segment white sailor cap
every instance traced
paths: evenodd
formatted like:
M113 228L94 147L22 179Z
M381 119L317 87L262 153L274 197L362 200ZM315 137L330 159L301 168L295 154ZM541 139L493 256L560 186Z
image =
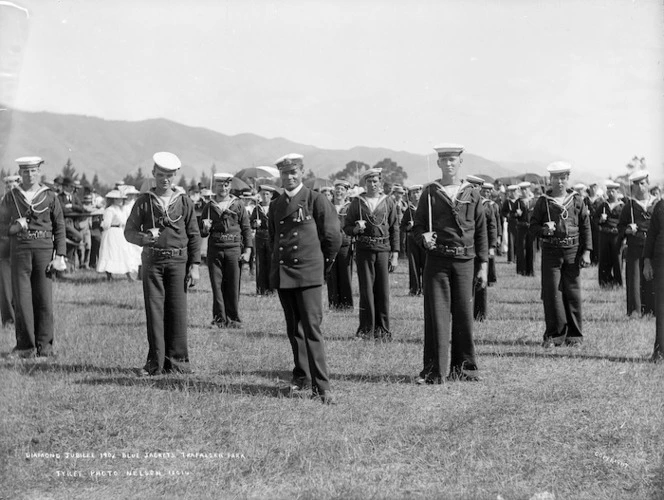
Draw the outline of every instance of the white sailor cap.
M285 155L275 161L275 165L279 170L288 169L294 166L303 166L303 155L294 153L289 154Z
M509 191L513 191L517 189L518 187L518 185L514 184L510 184L512 185L508 185L506 189Z
M9 175L3 178L3 182L7 183L10 182L20 182L21 180L21 176L17 175Z
M447 143L443 143L438 145L433 148L437 153L438 157L451 156L458 156L462 154L465 148L461 144Z
M179 158L175 154L168 152L158 152L153 155L153 159L155 166L162 170L170 172L174 172L180 168L182 164Z
M19 167L20 168L26 168L34 166L38 166L45 162L41 157L35 156L27 156L25 157L20 157L15 160Z
M213 193L212 192L210 189L204 188L200 190L200 195L204 197L211 197Z
M630 182L634 183L639 182L649 177L649 172L645 170L639 170L630 174L628 178Z
M405 190L404 187L399 184L394 184L392 187L392 192L394 193L405 194Z
M480 177L472 175L468 175L465 177L465 181L475 186L480 186L484 184L484 179Z
M562 161L556 161L551 163L547 167L547 172L550 174L562 174L571 172L571 166L568 162Z
M524 182L520 182L517 186L522 189L531 187L532 184L531 183L527 181L522 181Z
M214 173L213 175L213 179L216 183L218 181L222 182L225 181L229 181L233 178L233 174L224 172L220 172L222 173Z
M620 188L621 185L618 183L610 179L606 181L605 184L606 189L616 189Z
M489 189L493 190L494 189L494 185L492 183L488 182L484 182L482 186L483 189Z
M361 176L360 180L362 181L366 180L367 177L380 176L382 175L382 168L370 168L362 173Z
M423 185L421 184L415 184L413 185L412 185L407 188L409 192L411 192L421 190L423 189Z
M338 179L333 182L335 187L340 186L345 187L343 188L349 189L352 187L350 182L346 180L342 179Z
M582 191L587 189L587 186L583 183L578 183L574 185L573 188L576 191Z

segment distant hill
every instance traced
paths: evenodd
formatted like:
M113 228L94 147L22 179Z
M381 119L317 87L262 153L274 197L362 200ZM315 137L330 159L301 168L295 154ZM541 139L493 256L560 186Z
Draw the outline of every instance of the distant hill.
M155 151L165 150L175 152L183 161L182 174L189 178L194 176L198 179L203 171L209 173L213 163L218 171L234 172L249 166L272 165L275 159L287 153L296 152L305 155L305 166L320 177L325 177L344 168L349 161L357 160L372 165L385 158L390 158L402 166L408 174L407 184L421 183L439 176L434 154L427 156L380 148L357 147L347 150L329 150L293 142L283 138L270 139L247 133L230 136L207 129L187 126L164 119L152 119L138 122L116 121L86 116L13 110L12 114L11 133L0 138L0 165L6 170L13 170L15 157L27 155L40 155L48 161L43 167L47 177L56 177L69 157L77 173L85 173L90 181L96 173L102 183L110 184L141 167L146 175L152 170L151 156ZM466 173L490 175L495 178L520 173L497 163L472 154L464 154L464 169Z

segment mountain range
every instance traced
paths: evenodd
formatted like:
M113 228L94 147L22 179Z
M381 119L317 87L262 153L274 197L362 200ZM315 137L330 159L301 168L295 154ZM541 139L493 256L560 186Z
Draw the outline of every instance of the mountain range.
M284 138L266 138L250 133L229 136L209 129L188 126L161 118L133 122L108 120L87 116L14 110L3 111L4 122L0 139L0 164L7 172L15 169L14 158L34 154L47 160L43 168L46 177L54 178L69 158L78 174L84 173L90 181L96 173L101 183L112 184L130 174L135 174L140 167L146 176L152 169L152 153L164 150L176 153L183 162L182 174L188 179L194 177L198 179L203 172L210 173L213 164L216 170L234 173L243 168L262 165L273 165L274 160L287 153L295 152L305 155L305 169L311 169L316 176L326 178L331 174L344 168L347 163L356 160L372 165L389 157L408 173L406 184L422 183L437 178L439 174L434 152L429 156L394 150L359 146L346 150L324 149L294 142ZM502 164L470 153L464 153L464 173L489 175L494 178L529 172L545 174L544 162ZM11 112L11 123L8 128L7 119Z

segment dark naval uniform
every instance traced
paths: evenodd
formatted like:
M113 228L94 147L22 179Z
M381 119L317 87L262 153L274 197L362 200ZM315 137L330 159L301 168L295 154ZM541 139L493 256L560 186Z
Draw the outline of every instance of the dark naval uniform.
M515 249L515 245L517 237L517 216L516 211L519 206L519 199L514 200L509 197L505 199L501 208L501 214L503 218L507 220L507 250L508 248L507 257L508 264L516 260Z
M595 215L598 225L598 248L596 253L598 256L598 276L600 287L621 287L623 283L622 278L622 264L621 253L622 239L619 234L618 224L624 204L621 200L611 204L605 200L598 208Z
M274 291L270 286L269 281L272 251L268 227L268 217L269 205L265 206L257 204L250 217L251 227L255 230L254 249L256 272L256 292L258 296L267 295L271 295Z
M544 307L546 328L544 334L545 346L567 344L579 344L582 340L582 321L580 277L580 257L583 252L592 250L592 239L589 213L581 196L573 190L568 190L561 204L551 197L551 190L537 200L530 222L530 231L534 237L542 237L542 257L541 296ZM555 223L554 235L546 235L546 223L551 221Z
M534 240L529 234L529 223L532 211L529 200L521 198L518 201L518 210L521 212L516 212L516 231L515 250L517 274L527 276L534 276Z
M485 215L479 192L468 184L462 185L454 198L450 198L441 184L433 182L424 188L415 216L413 235L418 244L424 246L423 234L432 230L436 235L436 247L428 251L423 275L424 301L424 341L423 370L419 376L427 382L440 382L450 369L450 375L477 370L473 338L473 308L474 262L476 256L480 262L488 262L488 244Z
M15 315L14 311L11 278L10 243L10 238L7 232L7 228L0 229L0 314L2 326L6 326L15 324Z
M233 195L229 195L227 200L229 204L223 211L215 201L206 202L202 210L201 220L211 220L211 228L207 231L201 221L199 227L203 238L208 237L207 262L213 296L213 324L219 327L235 327L240 326L241 322L239 315L239 303L241 268L240 256L243 250L253 247L252 234L249 219L249 215L242 201Z
M47 268L53 259L54 253L64 257L66 250L65 224L61 205L55 193L46 187L41 186L31 201L27 200L22 189L17 187L8 192L0 204L0 226L5 233L18 218L27 218L28 228L10 236L10 255L13 301L15 312L16 353L21 357L48 356L53 355L54 329L54 316L52 300L52 282L46 274Z
M645 206L631 198L627 199L620 215L618 226L620 241L626 238L627 244L625 259L625 276L627 311L627 316L635 312L641 315L655 313L653 282L643 279L643 250L654 207L655 199L651 196L644 202ZM635 232L628 226L635 223L638 228Z
M660 200L654 207L650 225L644 247L643 254L643 259L650 259L654 275L653 282L655 304L656 334L653 355L653 361L660 361L664 360L664 200Z
M327 286L329 307L335 309L353 309L352 282L352 278L351 274L353 257L352 252L352 238L343 232L346 217L349 203L341 205L334 205L339 217L341 237L342 241L340 249L327 277Z
M487 317L488 303L488 293L487 295L488 286L480 286L476 278L482 262L479 256L475 256L474 277L475 282L473 287L474 295L474 320L482 321ZM496 205L490 200L482 198L482 204L486 221L486 227L488 248L495 250L497 243L497 218L491 204ZM494 265L494 280L495 278L495 260L493 256L488 255L488 276L490 273L492 262Z
M391 340L391 333L389 323L389 264L391 253L399 252L400 242L396 202L392 197L383 195L373 211L362 194L361 195L351 201L345 220L344 230L348 235L352 235L357 221L366 221L366 227L363 233L356 235L357 270L360 296L358 337Z
M488 286L491 286L497 282L497 277L495 261L495 255L500 255L499 252L500 242L503 235L503 228L502 219L500 213L500 208L496 202L487 198L483 198L482 202L487 219L487 226L489 226L489 219L492 219L493 224L495 227L496 236L493 245L491 242L491 236L489 233L489 248L494 248L494 256L489 255L488 268Z
M138 197L127 220L124 233L128 242L141 246L143 242L142 234L153 228L160 228L159 237L154 244L142 246L142 278L147 324L147 332L149 349L144 370L151 375L161 374L165 371L190 372L187 339L187 307L186 280L187 270L190 264L200 264L201 239L193 201L184 194L173 191L171 200L166 209L153 189Z
M320 327L322 320L322 290L325 268L332 265L341 244L339 220L336 211L325 195L311 190L302 184L300 190L290 201L285 191L271 203L269 211L269 233L272 244L272 260L270 274L270 283L278 292L285 316L288 335L294 357L293 384L299 388L311 386L314 393L323 396L330 390L329 374L325 353L324 342Z
M419 296L423 294L422 281L426 253L423 247L415 242L412 230L414 222L414 217L417 207L410 202L404 214L400 227L400 232L406 235L406 249L409 267L409 295L414 296Z

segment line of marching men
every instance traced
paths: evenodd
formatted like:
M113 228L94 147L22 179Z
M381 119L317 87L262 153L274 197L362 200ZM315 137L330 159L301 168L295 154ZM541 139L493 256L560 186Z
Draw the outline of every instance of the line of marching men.
M464 147L448 143L435 148L442 177L424 187L411 186L409 204L399 210L397 200L382 191L381 169L370 169L362 175L363 192L348 202L343 199L350 185L344 181L336 182L334 200L303 185L304 164L302 155L290 154L276 160L284 192L273 198L273 188L262 187L261 201L251 218L243 203L230 192L232 174L214 174L213 196L197 219L193 201L173 184L181 163L176 155L164 151L153 155L155 186L137 197L123 231L127 241L142 248L143 286L149 350L141 375L151 376L169 372L191 373L187 343L187 288L198 284L202 236L208 237L208 270L213 291L213 325L232 328L241 324L238 310L240 263L248 261L256 240L271 254L268 260L257 252L258 291L277 290L284 313L294 361L290 391L309 391L324 403L333 403L322 333L322 287L327 277L331 305L351 308L350 268L356 262L360 293L358 338L390 340L388 273L398 266L401 227L405 233L411 271L410 294L424 296L424 365L416 381L420 384L440 383L444 380L479 380L472 333L475 304L486 304L484 290L495 274L494 258L500 232L499 206L489 197L492 186L475 176L460 176ZM26 157L18 159L21 181L0 204L0 228L9 238L16 320L16 345L11 358L48 357L53 355L53 313L49 272L65 269L64 213L53 192L39 183L42 158ZM535 201L525 235L542 243L542 296L546 325L543 346L578 345L582 343L580 269L590 265L593 246L589 211L584 197L568 187L571 165L557 161L548 167L552 186ZM606 234L628 235L628 259L634 255L646 280L655 279L655 304L661 303L664 250L661 229L662 203L655 205L648 192L647 172L632 175L632 196L619 214L609 192L608 211L601 207L600 225L617 229ZM662 357L662 306L655 308L657 333L653 358ZM269 262L269 277L260 276L263 258Z

